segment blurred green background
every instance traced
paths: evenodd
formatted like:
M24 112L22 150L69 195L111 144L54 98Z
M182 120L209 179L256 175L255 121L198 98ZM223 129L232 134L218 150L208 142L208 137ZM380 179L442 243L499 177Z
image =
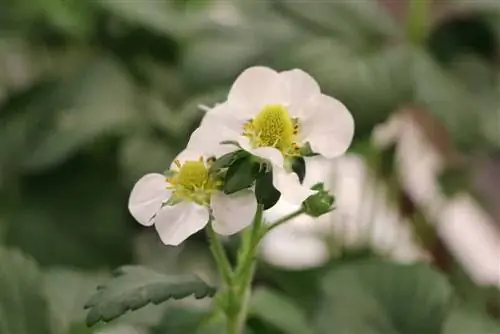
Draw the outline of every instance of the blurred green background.
M246 66L265 65L281 70L300 67L318 80L324 92L344 102L356 118L356 137L352 152L375 164L376 179L389 184L402 213L428 219L394 179L398 164L390 150L377 151L371 143L374 127L404 109L418 110L432 120L421 124L450 162L439 183L446 193L468 192L498 221L499 188L487 189L473 178L485 175L484 164L496 167L500 150L500 90L499 75L500 1L365 0L298 1L288 0L0 0L0 264L0 334L91 333L195 333L190 324L199 320L208 301L151 306L109 324L87 330L83 324L83 304L96 285L106 280L111 270L129 263L144 264L165 272L195 271L208 280L217 280L203 234L196 236L180 248L161 247L153 231L143 229L127 212L127 197L135 181L146 172L163 171L183 146L203 115L197 105L208 105L223 100L233 80ZM433 334L500 333L500 303L495 288L477 286L427 224L414 232L431 255L432 271L426 267L400 267L389 263L353 265L379 257L368 249L344 252L319 269L289 271L263 263L257 274L257 288L248 328L255 333ZM491 185L500 179L497 166L482 184ZM457 298L445 298L452 288ZM379 279L368 282L352 282L375 277ZM450 304L458 308L447 315Z

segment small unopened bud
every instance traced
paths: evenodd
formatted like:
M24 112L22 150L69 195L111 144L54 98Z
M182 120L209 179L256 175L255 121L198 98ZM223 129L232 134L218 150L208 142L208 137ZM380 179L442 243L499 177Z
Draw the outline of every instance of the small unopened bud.
M318 183L310 189L318 191L309 197L303 202L303 206L305 213L313 217L318 217L333 210L334 197L326 190L324 188L324 183Z

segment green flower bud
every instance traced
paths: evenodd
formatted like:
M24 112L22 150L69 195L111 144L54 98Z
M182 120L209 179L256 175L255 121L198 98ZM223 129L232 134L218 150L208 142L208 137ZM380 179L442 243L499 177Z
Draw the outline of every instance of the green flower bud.
M311 189L319 191L315 194L310 196L303 202L303 206L305 213L313 217L318 217L333 210L334 197L330 193L324 189L324 183L319 183L314 186Z

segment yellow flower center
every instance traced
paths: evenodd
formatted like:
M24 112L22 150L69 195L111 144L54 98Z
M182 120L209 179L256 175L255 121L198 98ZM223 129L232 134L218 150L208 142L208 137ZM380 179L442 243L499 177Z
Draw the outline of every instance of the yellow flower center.
M287 156L297 155L299 146L295 141L299 129L299 125L296 119L292 119L289 114L287 109L282 105L267 105L251 120L244 124L243 135L249 138L251 143L254 148L263 147L273 147L277 149Z
M173 200L190 200L202 205L208 205L212 193L217 189L220 184L220 182L214 179L209 172L209 168L201 156L200 159L196 161L185 161L183 165L176 159L174 162L178 169L178 171L173 171L173 176L165 180L171 184L166 188L173 191Z

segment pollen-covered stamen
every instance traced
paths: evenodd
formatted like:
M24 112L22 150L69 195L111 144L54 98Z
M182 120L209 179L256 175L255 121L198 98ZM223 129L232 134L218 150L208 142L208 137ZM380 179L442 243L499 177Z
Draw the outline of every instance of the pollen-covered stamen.
M209 174L208 167L202 156L198 160L186 161L182 164L176 160L174 163L179 169L173 176L166 179L166 181L171 184L166 188L173 191L173 195L178 198L184 200L190 200L203 205L207 205L209 201L211 193L216 190L220 183Z
M254 119L250 120L243 125L243 135L249 138L251 143L254 148L261 147L273 147L279 150L285 155L296 155L298 144L294 141L299 132L299 124L297 118L291 118L286 108L282 105L268 105L261 110Z

